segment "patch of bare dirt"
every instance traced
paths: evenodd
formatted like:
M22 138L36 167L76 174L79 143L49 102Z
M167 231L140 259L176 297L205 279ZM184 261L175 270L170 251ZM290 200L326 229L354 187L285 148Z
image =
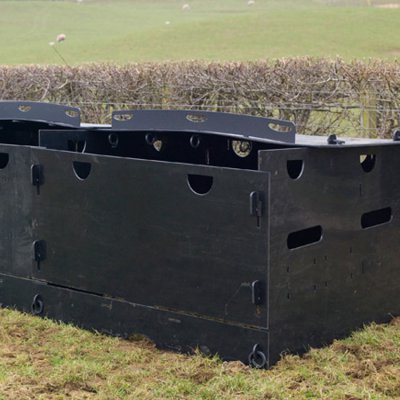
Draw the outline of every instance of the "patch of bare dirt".
M386 3L388 4L384 4L374 5L375 8L390 9L398 9L400 8L400 4L392 3Z

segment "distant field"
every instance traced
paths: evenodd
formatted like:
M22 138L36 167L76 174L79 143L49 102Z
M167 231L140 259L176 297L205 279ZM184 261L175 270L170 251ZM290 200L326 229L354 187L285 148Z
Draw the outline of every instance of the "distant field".
M41 63L63 63L49 44L60 33L66 34L68 40L55 46L69 64L106 61L119 63L153 61L200 59L211 60L248 60L296 56L339 56L346 59L376 57L393 59L400 55L400 8L394 8L400 1L334 0L256 0L254 5L249 6L247 0L124 0L40 1L0 1L0 64ZM187 2L191 10L184 11L181 6ZM393 8L380 8L373 5L388 6Z

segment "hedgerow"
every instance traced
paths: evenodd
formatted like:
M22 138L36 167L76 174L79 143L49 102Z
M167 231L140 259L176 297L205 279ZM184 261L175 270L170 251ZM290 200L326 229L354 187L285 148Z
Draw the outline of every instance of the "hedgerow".
M357 134L367 136L388 137L400 123L400 63L380 61L356 61L347 63L339 59L292 58L273 61L222 63L195 62L131 64L122 66L110 64L92 64L80 66L46 66L38 65L16 66L0 66L0 98L4 100L24 100L43 101L80 106L84 121L96 123L109 122L112 110L121 109L141 109L146 108L207 110L276 117L293 121L297 124L298 132L312 134Z

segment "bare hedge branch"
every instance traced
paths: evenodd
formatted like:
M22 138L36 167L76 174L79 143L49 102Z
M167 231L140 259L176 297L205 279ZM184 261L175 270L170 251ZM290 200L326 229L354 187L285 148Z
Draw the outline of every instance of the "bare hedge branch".
M372 61L347 63L339 59L334 60L305 58L279 59L273 62L219 63L194 62L151 64L133 64L122 66L110 64L94 64L70 67L64 66L0 66L0 98L4 100L26 100L56 102L81 107L84 121L101 123L110 121L111 111L118 109L136 109L147 108L207 110L240 113L261 116L271 116L294 121L300 133L317 134L361 135L365 136L388 137L400 124L400 64L396 62ZM371 126L366 123L365 114L374 120Z

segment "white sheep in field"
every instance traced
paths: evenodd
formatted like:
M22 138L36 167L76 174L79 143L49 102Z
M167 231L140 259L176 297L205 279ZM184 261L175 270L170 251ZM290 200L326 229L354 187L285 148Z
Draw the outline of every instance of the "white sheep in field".
M56 38L56 42L62 42L66 40L66 35L64 34L59 34Z
M253 6L255 4L255 0L248 0L247 5L249 6Z
M186 3L187 4L183 4L182 9L182 11L189 11L190 9L190 5Z

